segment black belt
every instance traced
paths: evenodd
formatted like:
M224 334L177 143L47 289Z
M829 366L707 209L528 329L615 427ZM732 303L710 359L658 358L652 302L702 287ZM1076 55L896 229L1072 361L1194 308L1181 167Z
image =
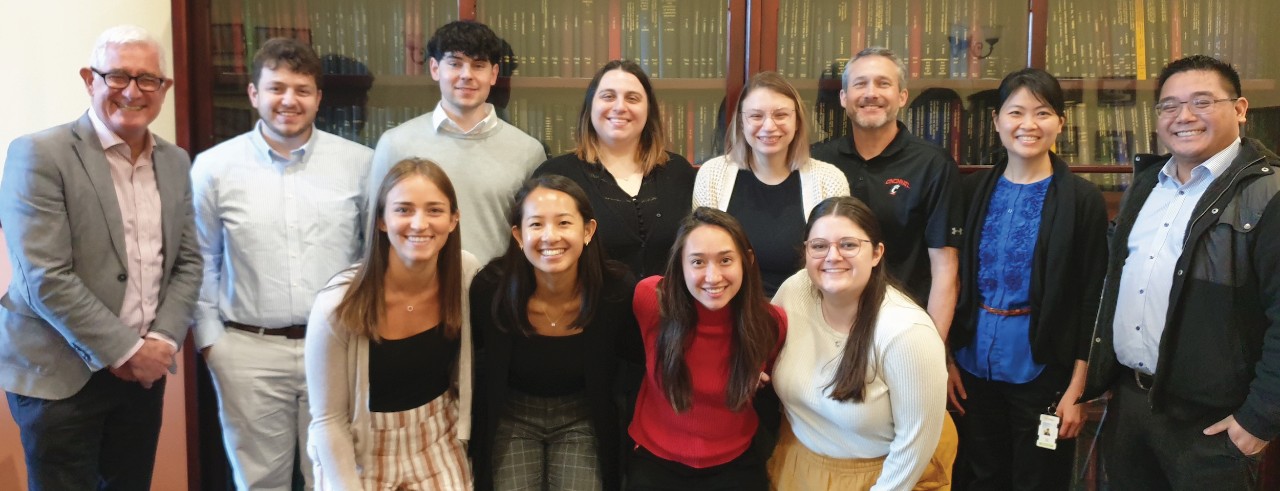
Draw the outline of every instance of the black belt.
M1153 375L1144 374L1136 370L1131 369L1133 380L1139 390L1149 391L1153 384L1154 379Z
M306 329L306 325L293 325L285 327L275 328L267 328L255 326L229 321L224 321L225 326L231 328L261 335L278 336L282 336L288 339L305 339Z

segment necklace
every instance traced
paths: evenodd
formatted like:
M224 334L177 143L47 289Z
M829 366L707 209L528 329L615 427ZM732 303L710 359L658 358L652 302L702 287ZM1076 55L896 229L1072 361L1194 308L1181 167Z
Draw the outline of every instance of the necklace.
M561 311L557 317L553 320L548 313L550 309L544 306L543 313L544 316L553 328L558 326L558 322L563 318L565 314L567 309Z

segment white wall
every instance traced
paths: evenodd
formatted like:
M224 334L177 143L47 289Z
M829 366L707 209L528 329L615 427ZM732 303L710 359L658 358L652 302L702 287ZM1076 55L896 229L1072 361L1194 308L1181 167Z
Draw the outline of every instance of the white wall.
M166 48L172 46L171 4L169 0L38 0L34 1L0 0L0 43L6 76L0 78L0 92L6 95L8 109L0 120L0 147L7 154L8 143L18 136L73 120L88 108L89 99L77 71L84 66L97 35L107 27L128 22L149 30ZM165 415L153 490L185 490L187 473L183 376L181 372L170 377L166 392ZM0 403L0 490L26 490L24 461L16 427L5 403ZM173 142L175 131L172 89L166 105L152 129L162 137ZM0 243L0 290L7 289L11 272L5 247ZM170 52L167 69L172 76L172 56Z
M0 119L0 142L6 150L13 137L73 120L88 108L89 99L77 71L87 64L88 55L98 34L106 28L123 23L136 24L148 30L166 47L173 45L170 0L56 0L14 1L6 0L0 19L0 40L8 76L0 78L0 92L7 95L8 117ZM172 141L175 131L172 90L166 105L152 128L159 136ZM172 57L170 53L167 68L172 76Z

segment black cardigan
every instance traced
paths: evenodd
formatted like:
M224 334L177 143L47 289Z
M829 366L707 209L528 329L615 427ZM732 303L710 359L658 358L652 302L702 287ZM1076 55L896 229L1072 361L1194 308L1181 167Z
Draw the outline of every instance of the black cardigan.
M1107 259L1107 213L1104 199L1096 185L1072 173L1066 163L1051 152L1053 179L1047 192L1033 257L1030 288L1031 328L1028 333L1034 362L1071 370L1076 360L1087 360ZM960 254L961 292L953 325L949 337L950 348L955 351L971 342L976 331L977 315L982 299L977 285L978 253L982 229L996 183L1007 167L1007 156L989 169L969 176L962 182L967 211L965 224L967 231Z
M639 278L663 273L679 223L692 209L692 195L696 171L685 158L667 151L668 161L650 171L643 179L638 194L633 198L620 189L612 176L599 164L585 162L572 153L559 156L546 161L536 169L533 175L555 174L571 179L584 189L596 214L598 227L596 236L602 243L609 258L623 262ZM641 226L648 232L643 239L640 235Z
M604 491L621 489L621 458L624 453L622 419L632 409L619 407L618 401L623 400L621 389L627 384L618 382L620 364L631 362L643 363L643 345L631 305L635 284L634 278L627 274L626 278L606 278L595 315L582 334L588 347L580 356L586 367L585 394L590 407L592 424L597 438L597 456ZM493 490L492 446L498 420L506 404L513 337L522 334L500 331L492 320L492 306L499 280L499 265L496 261L478 272L470 288L471 316L475 348L475 397L473 401L473 430L470 447L475 477L475 489L480 491Z

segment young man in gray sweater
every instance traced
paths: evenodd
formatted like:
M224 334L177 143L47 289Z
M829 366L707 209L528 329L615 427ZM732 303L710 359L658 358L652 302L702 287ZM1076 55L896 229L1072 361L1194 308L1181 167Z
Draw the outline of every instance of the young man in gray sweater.
M439 83L442 98L434 110L410 120L383 134L376 147L369 182L368 196L375 198L388 170L398 162L412 157L432 160L446 171L456 191L462 226L462 247L484 262L502 254L511 236L506 217L512 197L521 184L547 156L537 140L498 118L494 106L486 101L498 75L498 62L503 52L502 40L485 25L471 21L455 21L439 27L427 44L431 77ZM376 213L376 204L370 203L370 213Z

